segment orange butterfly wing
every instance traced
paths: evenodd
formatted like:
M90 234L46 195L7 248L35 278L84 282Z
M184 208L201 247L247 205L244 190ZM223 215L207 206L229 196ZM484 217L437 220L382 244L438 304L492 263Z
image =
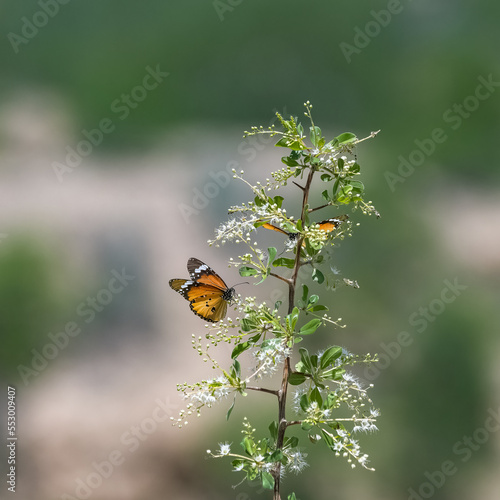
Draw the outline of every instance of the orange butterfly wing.
M187 266L191 278L190 280L180 279L173 279L168 282L171 288L181 294L184 298L190 302L190 308L195 314L209 322L217 322L224 318L227 312L227 307L228 303L233 297L234 290L228 288L224 281L207 265L198 259L194 258L189 258Z
M190 308L195 314L209 322L216 322L225 317L227 310L227 302L224 298L224 291L209 285L201 283L195 283L188 292L188 300L190 300Z
M290 233L287 232L280 228L269 223L264 223L261 227L281 233L287 235L288 237Z

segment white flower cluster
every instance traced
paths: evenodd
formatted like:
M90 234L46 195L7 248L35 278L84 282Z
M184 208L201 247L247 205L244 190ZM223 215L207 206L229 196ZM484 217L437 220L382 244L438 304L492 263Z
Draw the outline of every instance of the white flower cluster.
M290 348L286 346L286 341L281 338L275 338L267 341L259 350L254 352L253 354L256 361L256 367L254 370L256 378L262 378L265 376L271 376L277 371L279 366L284 362L286 358L290 356L291 352Z
M210 408L217 402L226 397L232 392L233 388L227 379L224 375L220 375L219 377L202 381L192 385L185 384L178 384L177 390L183 393L184 400L190 400L185 409L181 410L177 419L170 417L172 424L181 427L189 422L185 419L195 413L200 416L201 408L206 407Z

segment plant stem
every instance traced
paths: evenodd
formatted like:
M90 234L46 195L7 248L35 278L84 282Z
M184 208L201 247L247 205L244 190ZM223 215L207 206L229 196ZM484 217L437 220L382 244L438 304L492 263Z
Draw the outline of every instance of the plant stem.
M291 373L290 361L290 357L287 357L284 363L282 382L281 387L278 393L278 433L276 443L276 450L282 450L286 429L288 425L286 419L286 402L289 377ZM297 243L295 261L292 278L288 283L289 287L289 295L288 314L291 313L294 307L296 283L301 263L300 256L304 237L300 237ZM299 186L303 193L303 197L301 215L302 224L304 224L304 219L306 212L306 207L314 173L314 169L312 167L309 171L305 186L303 187ZM281 500L280 491L280 483L281 463L277 462L273 471L274 483L273 500Z

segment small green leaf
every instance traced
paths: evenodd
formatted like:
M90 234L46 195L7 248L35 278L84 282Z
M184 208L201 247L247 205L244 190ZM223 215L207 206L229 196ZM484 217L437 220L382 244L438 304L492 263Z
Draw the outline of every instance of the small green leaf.
M235 346L232 352L231 357L233 359L237 358L240 354L250 348L252 344L250 342L246 341L247 342L240 343Z
M303 220L299 219L296 224L297 229L299 232L302 231L303 228L302 221Z
M306 412L309 405L309 401L307 395L308 394L303 394L300 399L299 402L301 409L305 412Z
M319 127L315 126L311 126L310 129L310 139L312 144L316 147L318 147L320 139L321 139L321 130Z
M254 329L257 325L254 319L250 317L251 318L243 318L241 321L241 330L245 332L248 332Z
M293 494L288 495L287 500L297 500L297 497L296 499L295 493L291 493Z
M338 158L337 163L339 170L342 170L344 167L344 163L345 163L343 159L344 158Z
M258 271L255 269L247 266L243 266L239 268L239 275L243 277L254 276L258 274Z
M241 444L246 453L250 456L254 455L255 449L255 444L253 440L247 436L246 435L241 443Z
M306 348L300 348L299 351L301 359L301 361L306 368L306 370L309 374L311 372L312 366L309 353Z
M301 424L301 426L302 430L307 431L309 431L314 425L312 423L305 421L304 420Z
M324 182L328 182L332 180L332 177L328 174L322 174L321 176L321 180Z
M236 397L235 397L231 406L228 410L226 416L226 420L228 421L235 405Z
M312 403L313 401L317 403L319 408L321 408L323 403L323 401L319 390L315 387L311 392L310 399Z
M323 311L327 311L328 309L328 307L323 305L317 304L319 305L315 305L307 309L308 311L312 312Z
M273 202L280 208L282 207L282 203L284 200L285 199L281 196L276 196L273 198Z
M354 163L349 169L350 172L353 173L359 173L360 171L360 165L358 163Z
M314 304L319 300L319 296L315 294L313 294L309 299L309 304Z
M262 486L266 489L272 490L274 487L274 479L272 475L268 472L266 471L262 471Z
M299 317L300 312L298 308L296 307L294 307L292 311L287 317L289 320L290 327L292 331L294 330Z
M342 145L351 143L357 140L357 138L355 134L351 133L343 133L335 138L335 140L339 146Z
M307 285L304 284L302 285L303 289L302 300L305 304L307 302L308 294L309 294L309 290L307 286Z
M280 450L275 450L268 458L266 461L269 462L280 462L282 459L283 461L284 456L283 452Z
M330 196L329 198L328 190L324 190L322 193L322 196L324 200L328 202L329 200L330 202Z
M274 261L273 264L274 267L286 267L292 269L293 269L295 264L295 260L294 259L284 258L279 258Z
M308 335L312 334L318 329L322 322L322 320L317 318L316 318L303 325L299 332L300 335Z
M268 265L271 264L276 256L277 252L277 249L274 247L270 247L267 249L268 251L269 258Z
M299 164L298 162L289 156L284 156L286 157L282 157L281 160L284 164L290 167L298 166Z
M260 196L256 196L254 199L254 202L256 206L261 207L266 203Z
M330 365L334 361L340 357L342 353L342 348L338 346L332 346L325 351L322 356L320 365L321 369L324 369Z
M322 272L315 268L314 267L312 274L312 279L320 284L324 282L324 276Z
M289 381L288 379L289 384L294 385L299 385L303 383L304 383L307 378L306 376L301 373L293 372L292 372L289 377Z
M271 436L271 437L274 441L277 439L278 433L278 425L276 421L274 421L269 425L269 429Z
M241 364L235 359L233 363L232 370L234 374L235 377L236 375L239 379L241 376Z

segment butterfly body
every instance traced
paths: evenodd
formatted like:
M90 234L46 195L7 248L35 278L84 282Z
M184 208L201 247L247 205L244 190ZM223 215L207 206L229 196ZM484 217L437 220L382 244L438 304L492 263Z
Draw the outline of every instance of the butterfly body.
M228 303L232 301L235 295L235 288L228 288L223 279L207 265L198 259L194 258L190 258L187 264L187 268L190 275L191 279L172 279L168 282L171 288L181 294L184 298L190 302L190 307L194 314L209 322L215 322L219 321L225 317L227 310Z

